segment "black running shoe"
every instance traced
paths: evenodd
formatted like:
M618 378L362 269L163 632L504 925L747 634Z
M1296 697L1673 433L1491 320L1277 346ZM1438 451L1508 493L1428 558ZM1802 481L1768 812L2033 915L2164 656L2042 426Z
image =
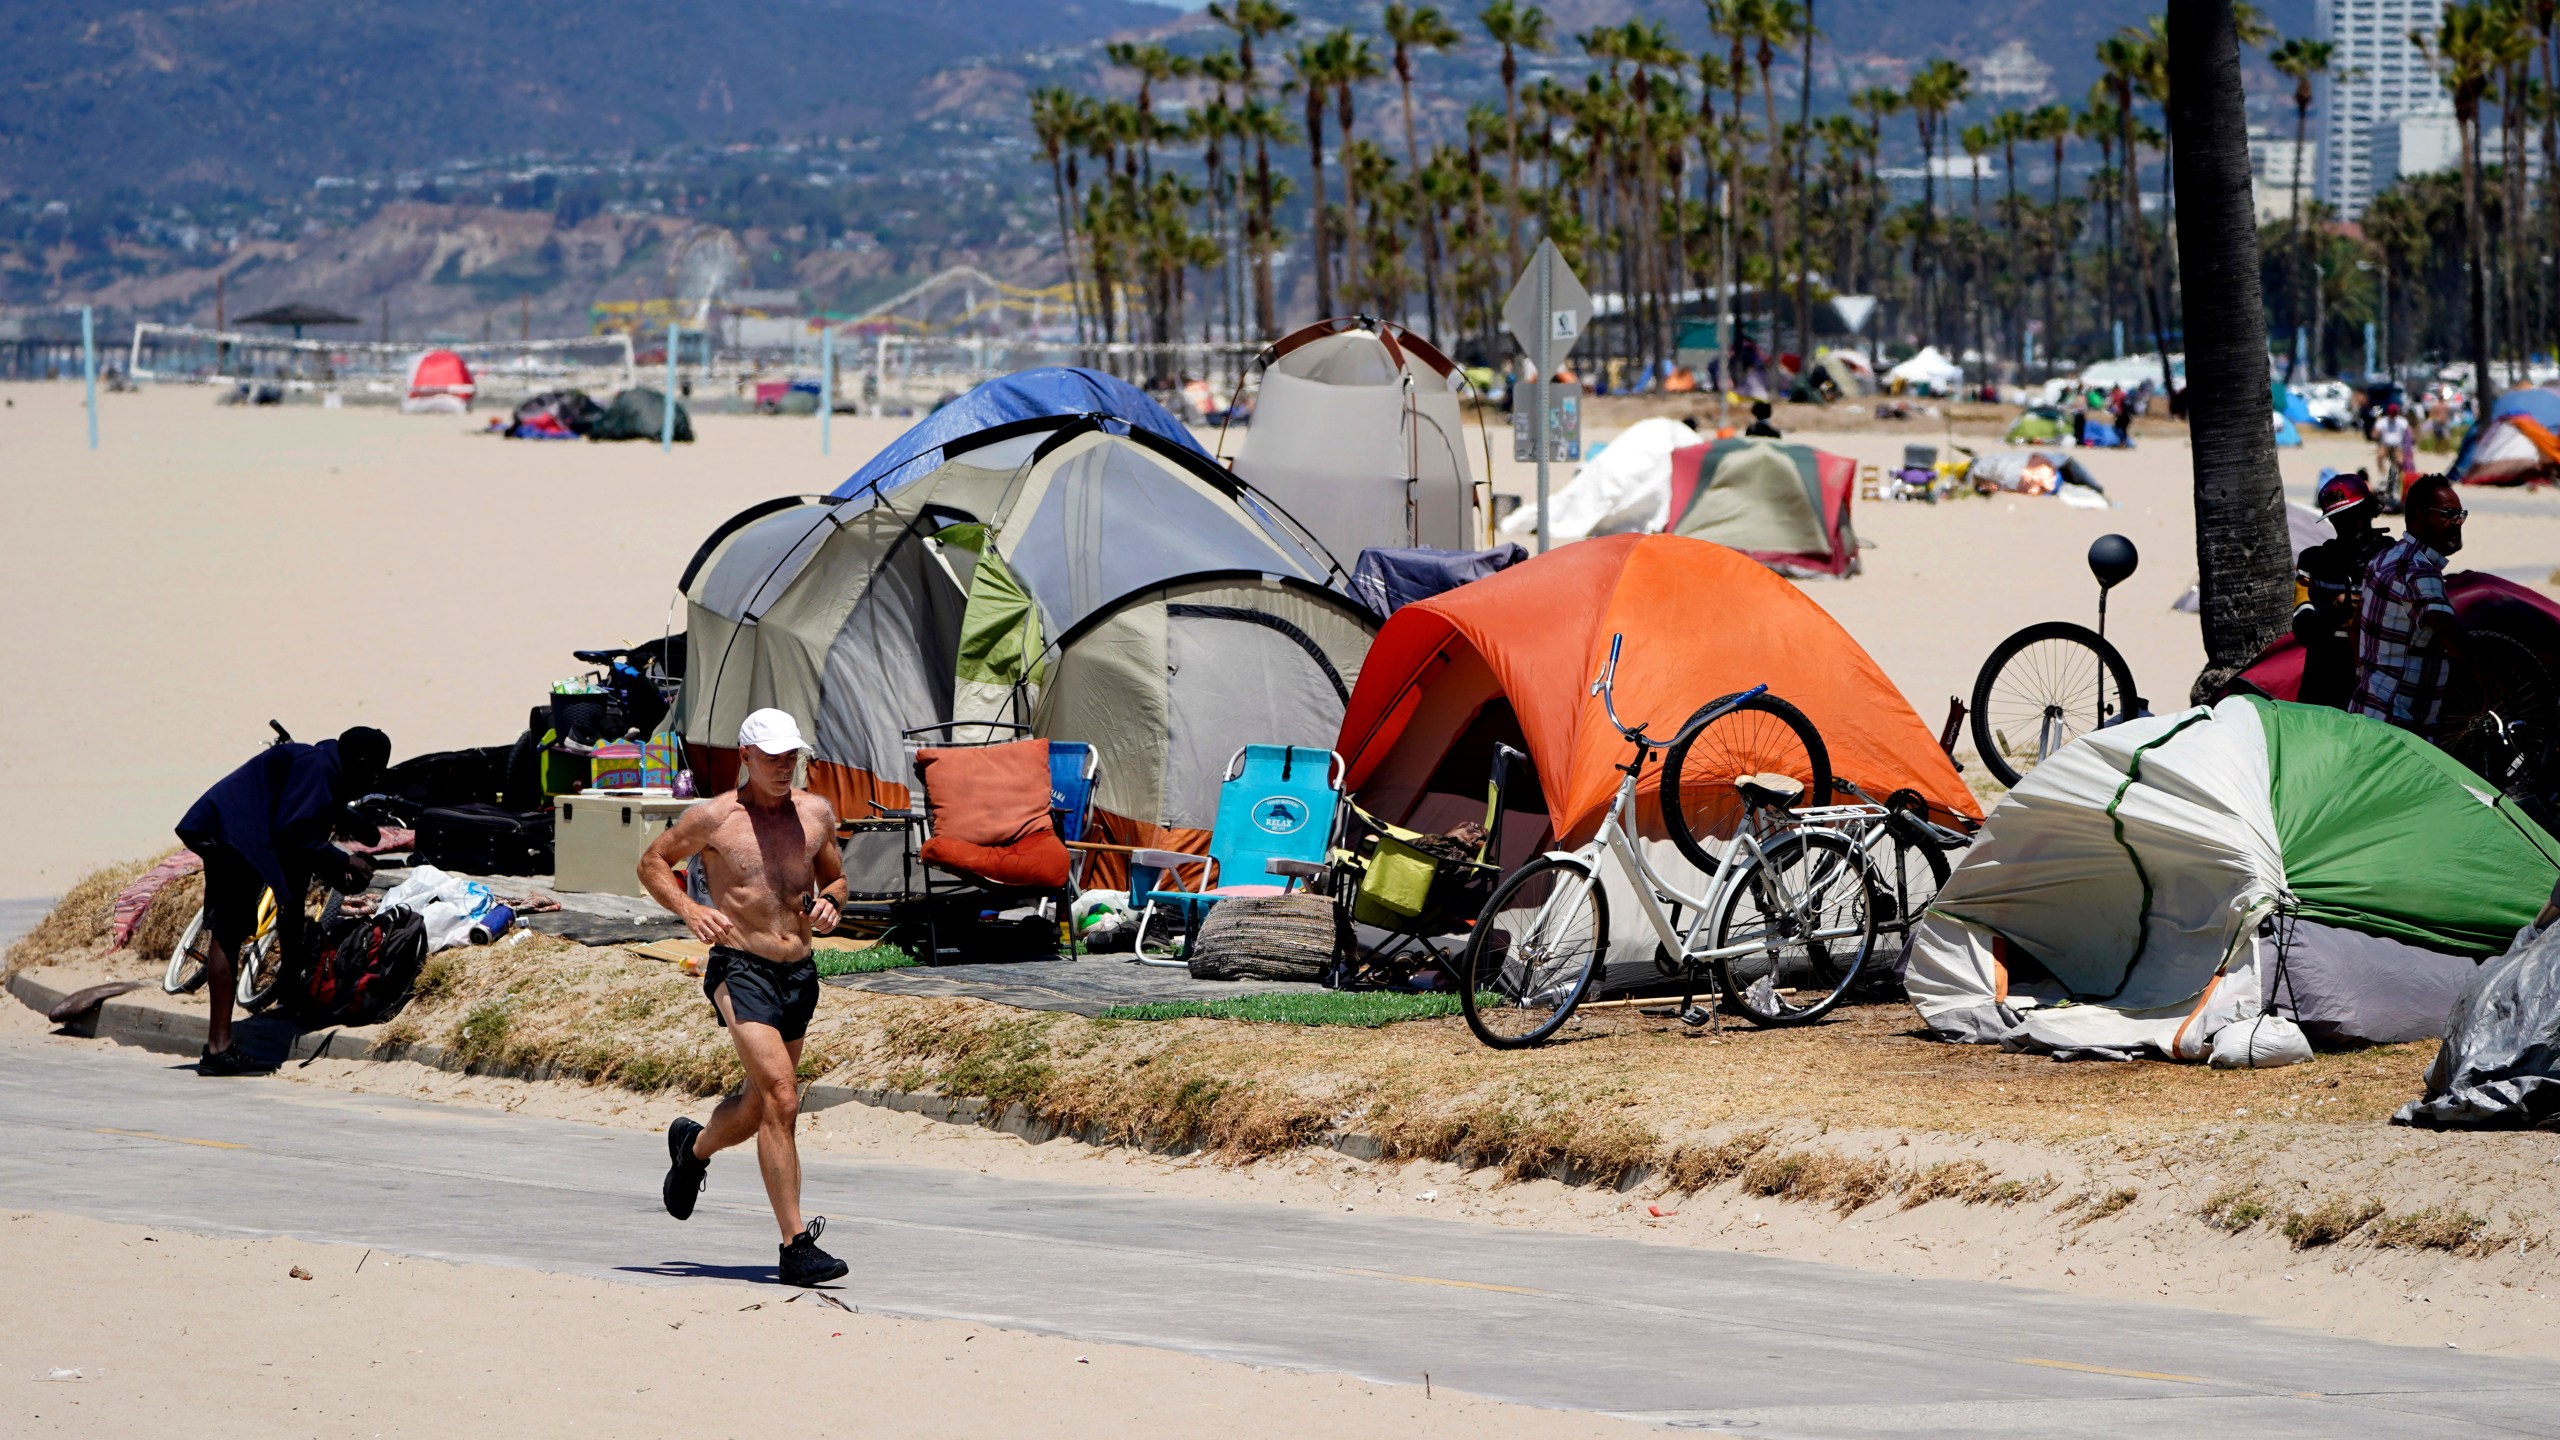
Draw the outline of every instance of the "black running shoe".
M695 1156L692 1146L704 1127L687 1117L679 1117L670 1126L666 1136L671 1164L662 1186L662 1200L667 1211L674 1219L685 1220L692 1214L699 1194L707 1182L708 1161Z
M847 1263L819 1249L815 1242L823 1232L826 1223L824 1217L811 1217L806 1228L789 1243L780 1247L779 1278L782 1283L806 1287L842 1278L850 1270Z
M198 1075L209 1077L234 1077L261 1076L274 1073L278 1067L274 1062L243 1054L235 1044L218 1053L207 1049L199 1054Z

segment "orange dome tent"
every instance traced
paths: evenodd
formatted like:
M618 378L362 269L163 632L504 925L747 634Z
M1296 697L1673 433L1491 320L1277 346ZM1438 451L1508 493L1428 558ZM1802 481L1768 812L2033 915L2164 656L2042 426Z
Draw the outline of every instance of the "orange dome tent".
M1616 633L1626 637L1614 691L1620 717L1664 739L1709 699L1763 684L1799 708L1821 732L1834 774L1853 780L1878 798L1908 787L1941 810L1975 818L1980 809L1935 738L1870 656L1815 601L1741 552L1685 536L1628 534L1581 541L1398 611L1378 633L1349 702L1338 742L1350 789L1365 808L1397 823L1438 830L1481 813L1494 742L1525 748L1536 769L1545 815L1518 815L1505 828L1504 863L1523 860L1533 822L1570 846L1588 838L1607 812L1629 750L1590 691ZM1659 834L1658 768L1648 768L1639 790L1646 830Z

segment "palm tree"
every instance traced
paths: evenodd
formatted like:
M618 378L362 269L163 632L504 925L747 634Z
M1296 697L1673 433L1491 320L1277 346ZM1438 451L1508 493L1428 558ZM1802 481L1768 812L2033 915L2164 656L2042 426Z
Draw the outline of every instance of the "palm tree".
M1964 100L1969 92L1970 72L1954 62L1941 58L1927 61L1911 80L1905 104L1913 115L1923 147L1924 169L1924 202L1919 242L1915 249L1915 271L1919 248L1932 253L1924 290L1923 311L1933 325L1939 317L1935 314L1938 261L1935 252L1937 223L1934 182L1937 136L1949 110Z
M1328 35L1325 42L1333 47L1331 66L1337 123L1341 144L1353 144L1354 112L1353 85L1379 79L1384 73L1372 41L1343 28ZM1360 233L1360 173L1346 163L1343 168L1345 186L1344 267L1346 283L1359 272L1358 241Z
M1030 96L1031 119L1035 137L1050 165L1061 247L1070 279L1071 305L1080 346L1085 340L1086 318L1066 182L1066 148L1078 125L1079 97L1059 86L1037 88Z
M2295 287L2297 297L2305 293L2312 265L2308 228L2303 223L2301 195L2303 153L2307 138L2307 116L2315 97L2314 80L2329 70L2335 56L2335 45L2329 41L2291 38L2276 47L2267 58L2276 71L2294 82L2293 96L2297 117L2288 206L2290 237L2297 256ZM2292 308L2297 325L2308 307L2297 301Z
M1333 306L1324 163L1323 125L1339 50L1328 36L1296 46L1286 58L1292 74L1286 88L1301 95L1305 133L1309 148L1312 191L1310 243L1319 319L1334 314Z
M2044 343L2041 347L2048 375L2062 334L2058 298L2057 271L2065 267L2073 236L2067 231L2062 188L2066 144L2074 132L2074 114L2065 103L2048 103L2025 115L2020 124L2020 136L2024 140L2049 142L2052 148L2049 211L2050 231L2040 252L2041 283L2044 294Z
M2474 374L2476 413L2486 415L2495 389L2489 363L2486 287L2487 260L2480 192L2479 109L2499 52L2499 18L2484 0L2467 0L2447 7L2437 31L2412 30L2410 40L2425 61L2437 70L2451 95L2460 136L2468 337Z
M1255 324L1265 339L1276 334L1276 309L1271 266L1277 193L1268 153L1269 144L1286 125L1272 112L1254 110L1262 95L1255 50L1256 40L1292 26L1297 17L1274 0L1212 0L1206 11L1213 21L1237 35L1243 108L1239 115L1262 123L1247 125L1254 144L1254 199L1247 225L1247 244L1253 276Z
M1634 107L1640 182L1637 219L1642 270L1650 271L1653 323L1650 361L1659 362L1671 356L1674 339L1670 332L1671 292L1676 289L1676 277L1661 251L1661 140L1667 128L1677 131L1678 101L1675 85L1666 105L1657 106L1656 73L1666 71L1676 76L1689 59L1661 22L1631 21L1624 27L1621 51L1633 71L1630 92ZM1676 202L1678 188L1675 182L1671 192Z
M1210 237L1220 250L1219 298L1225 332L1230 341L1239 340L1238 318L1242 308L1238 291L1240 244L1231 243L1230 207L1238 197L1236 178L1226 165L1226 143L1244 140L1238 113L1229 98L1231 89L1241 84L1243 72L1239 56L1234 51L1219 51L1200 57L1198 74L1213 85L1212 99L1194 113L1187 126L1193 138L1203 145L1203 159L1211 217ZM1203 310L1204 333L1210 316Z
M2293 604L2292 563L2282 486L2265 408L2270 381L2256 228L2250 189L2246 109L2233 0L2171 0L2168 12L2168 120L2181 191L2177 239L2183 273L2201 613L2207 661L2190 697L2201 701L2283 629Z
M1193 58L1176 54L1160 43L1113 42L1106 46L1106 56L1113 65L1136 72L1140 78L1135 108L1140 119L1140 171L1142 182L1152 182L1152 147L1161 134L1155 119L1152 102L1153 86L1171 79L1187 78L1197 73L1197 62Z
M1770 310L1773 347L1777 331L1778 291L1788 250L1786 226L1790 167L1786 157L1786 137L1775 114L1775 93L1770 74L1779 49L1792 46L1806 24L1801 0L1738 0L1737 8L1748 13L1763 97L1766 124L1765 151L1769 175L1772 283ZM1810 345L1801 325L1808 317L1799 315L1798 347L1809 355Z
M2017 169L2016 148L2021 140L2033 140L2029 114L2005 109L1994 116L1988 127L1991 140L2002 147L2004 184L2003 219L2008 320L2007 336L2012 352L2023 357L2023 276L2020 252L2021 225L2016 186Z
M1518 72L1517 53L1524 50L1539 54L1553 49L1546 12L1534 5L1521 5L1515 0L1491 0L1478 17L1489 38L1501 48L1500 77L1503 85L1507 162L1506 202L1508 223L1507 238L1509 269L1515 273L1521 264L1520 241L1521 223L1517 89Z
M2133 269L2144 305L2151 317L2152 344L2160 359L2164 393L2173 393L2175 387L2168 356L2161 307L2149 258L2147 228L2140 209L2139 158L2135 143L2133 101L2150 58L2147 34L2128 28L2098 42L2097 58L2114 95L2122 170L2124 218L2133 242Z
M1864 112L1867 118L1867 154L1879 163L1868 172L1869 192L1862 210L1861 238L1863 247L1859 273L1863 284L1875 288L1874 244L1886 201L1882 177L1874 172L1880 167L1883 121L1900 112L1905 104L1903 93L1887 86L1871 86L1855 93L1849 98L1852 109Z
M1392 64L1400 87L1407 166L1417 188L1416 220L1422 244L1426 324L1436 341L1439 337L1437 270L1439 266L1438 223L1416 138L1412 92L1413 56L1416 51L1447 51L1463 43L1463 36L1433 5L1407 6L1400 0L1391 0L1384 10L1383 28L1392 47Z
M1984 122L1963 127L1957 137L1968 158L1971 193L1970 246L1966 269L1971 282L1968 286L1969 303L1964 307L1976 347L1984 353L1986 371L1989 363L1989 347L1983 343L1985 327L1980 323L1985 299L1982 269L1982 251L1986 249L1981 204L1982 159L1996 142L1992 127Z

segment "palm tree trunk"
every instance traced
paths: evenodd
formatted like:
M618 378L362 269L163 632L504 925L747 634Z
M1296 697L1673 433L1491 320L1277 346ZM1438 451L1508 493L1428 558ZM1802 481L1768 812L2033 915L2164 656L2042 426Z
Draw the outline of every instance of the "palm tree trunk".
M2474 413L2486 417L2495 389L2489 364L2485 238L2481 214L2478 111L2476 99L2457 116L2461 147L2469 344L2474 370Z
M2291 609L2293 564L2284 499L2266 408L2270 379L2248 153L2246 111L2232 0L2168 0L2169 131L2181 159L2176 175L2181 222L2176 233L2183 273L2201 613L2207 661L2190 694L2200 702L2284 629Z
M2309 293L2307 286L2317 284L2310 276L2312 265L2312 243L2301 207L2301 177L2303 148L2307 134L2308 95L2297 92L2297 126L2290 185L2289 218L2295 256L2294 290L2296 298L2292 310L2296 325L2309 307L2301 298Z
M1435 205L1423 192L1423 176L1414 127L1409 68L1399 70L1404 134L1408 155L1408 179L1414 188L1416 225L1420 232L1427 328L1435 344L1442 343L1439 327L1437 295L1438 250Z
M1322 130L1323 126L1324 102L1322 88L1310 82L1307 89L1308 99L1304 111L1310 154L1312 190L1310 219L1311 255L1315 278L1317 313L1319 319L1333 316L1333 310Z
M1815 33L1815 0L1804 0L1801 41L1798 136L1792 175L1792 192L1798 197L1797 231L1798 265L1794 297L1800 351L1809 367L1814 348L1811 324L1809 277L1811 247L1806 236L1809 213L1803 202L1808 171L1807 156L1811 140L1810 117L1811 66Z

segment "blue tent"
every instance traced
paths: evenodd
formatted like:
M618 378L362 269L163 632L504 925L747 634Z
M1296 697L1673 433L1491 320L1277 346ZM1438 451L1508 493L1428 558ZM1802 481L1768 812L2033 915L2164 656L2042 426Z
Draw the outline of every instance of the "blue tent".
M981 384L933 412L886 447L831 493L834 498L850 497L876 485L892 489L935 468L946 444L1014 420L1092 413L1121 421L1126 427L1146 430L1208 459L1208 454L1173 416L1137 388L1113 376L1080 367L1046 367L1014 373Z

